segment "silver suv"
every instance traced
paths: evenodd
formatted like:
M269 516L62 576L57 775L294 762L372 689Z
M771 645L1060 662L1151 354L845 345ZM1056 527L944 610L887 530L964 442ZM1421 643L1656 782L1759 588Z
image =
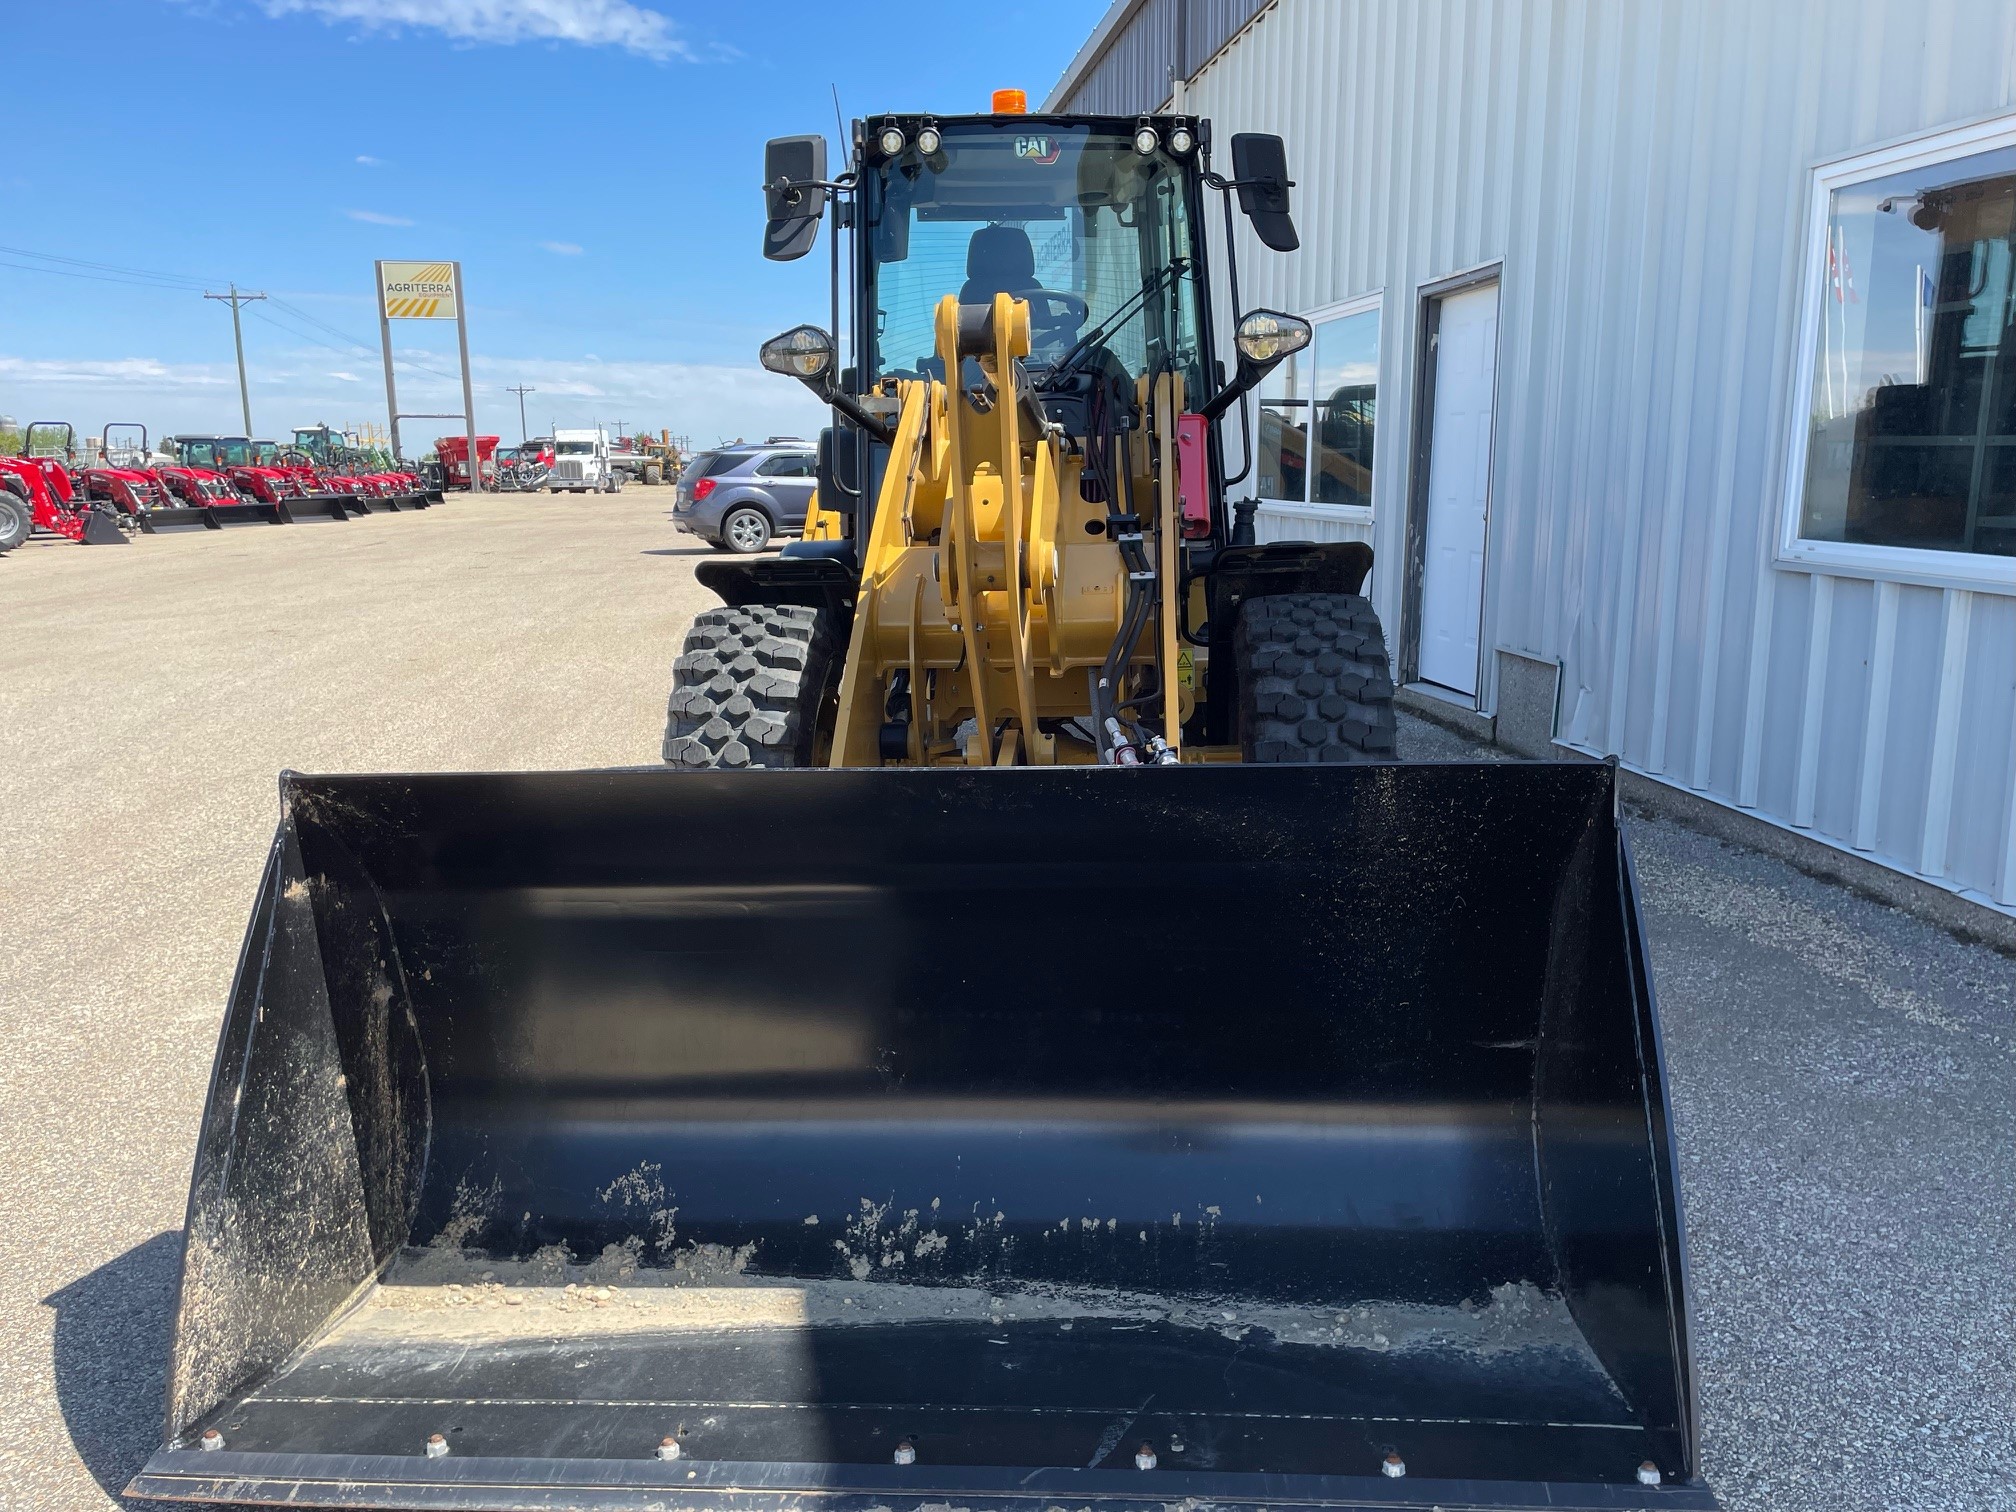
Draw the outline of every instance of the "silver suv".
M801 532L816 482L816 459L813 444L796 438L775 436L765 443L729 446L695 455L682 474L674 494L673 519L680 532L699 536L718 549L744 554L764 551L777 536L795 536Z

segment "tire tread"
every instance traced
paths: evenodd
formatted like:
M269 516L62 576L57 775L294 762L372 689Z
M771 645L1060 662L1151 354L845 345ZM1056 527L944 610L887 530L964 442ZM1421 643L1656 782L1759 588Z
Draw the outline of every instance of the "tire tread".
M710 609L696 616L674 670L662 751L664 762L683 769L804 767L811 765L821 701L836 649L825 611L797 605L758 605Z
M1241 604L1234 632L1234 657L1239 679L1239 724L1243 761L1262 764L1350 762L1391 759L1397 754L1394 691L1382 627L1368 599L1358 594L1298 593L1254 597Z

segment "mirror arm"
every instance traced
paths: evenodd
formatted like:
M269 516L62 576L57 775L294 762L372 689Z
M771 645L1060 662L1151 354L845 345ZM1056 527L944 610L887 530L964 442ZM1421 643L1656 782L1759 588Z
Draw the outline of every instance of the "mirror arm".
M1241 400L1289 355L1285 353L1266 363L1255 363L1241 355L1235 378L1217 393L1197 412L1207 423L1214 422L1228 410L1232 404ZM1246 472L1242 471L1238 478L1228 479L1228 484L1243 480Z
M816 378L800 380L825 403L845 416L857 427L886 445L893 441L893 427L861 406L856 397L841 390L828 373Z

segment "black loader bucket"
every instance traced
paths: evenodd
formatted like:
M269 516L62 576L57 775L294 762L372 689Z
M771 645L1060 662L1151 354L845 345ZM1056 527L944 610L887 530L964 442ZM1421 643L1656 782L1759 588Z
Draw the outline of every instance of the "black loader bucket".
M328 494L312 494L292 497L286 500L287 511L293 521L314 520L346 521L363 513L362 502L357 496Z
M140 532L146 534L163 534L186 530L217 530L222 528L208 507L171 505L139 510L135 516Z
M137 1496L314 1506L751 1512L1294 1507L1713 1508L1698 1474L1680 1215L1655 1015L1609 767L1536 765L283 777L283 815L229 1007L195 1163L163 1446L129 1488Z
M269 503L251 499L241 501L213 503L206 507L212 519L221 526L293 523L293 515L285 502Z

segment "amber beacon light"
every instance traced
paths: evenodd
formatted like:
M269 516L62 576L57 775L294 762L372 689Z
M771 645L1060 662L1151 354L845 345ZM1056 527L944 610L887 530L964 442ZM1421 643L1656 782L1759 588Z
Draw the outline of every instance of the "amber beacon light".
M1024 89L996 89L992 95L992 113L999 115L1021 115L1027 113L1027 97Z

